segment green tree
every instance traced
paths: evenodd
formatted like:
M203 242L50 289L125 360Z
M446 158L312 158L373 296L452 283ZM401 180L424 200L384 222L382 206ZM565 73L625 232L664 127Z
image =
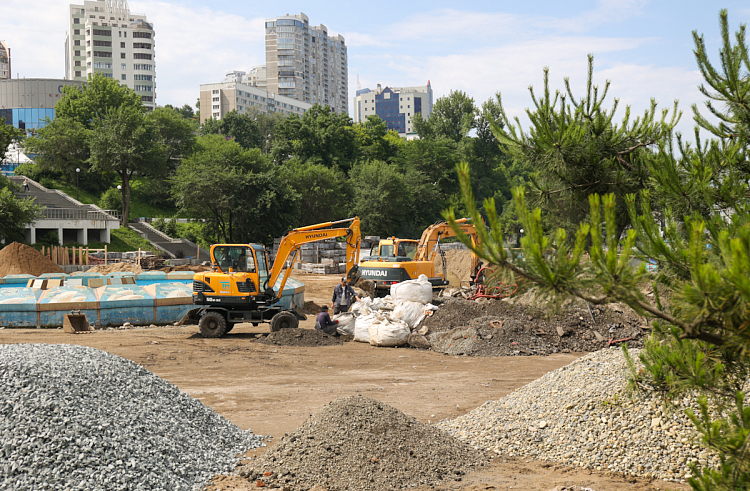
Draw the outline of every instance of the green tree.
M543 232L540 208L528 212L523 189L515 188L512 193L526 233L522 240L523 258L509 254L503 247L497 214L492 199L485 204L490 231L479 230L483 244L473 250L488 263L500 266L505 273L521 276L538 285L541 295L550 295L559 301L570 295L594 304L621 302L654 319L654 330L639 358L645 369L637 371L631 362L631 381L636 389L658 391L667 400L698 392L699 412L687 411L700 436L702 444L720 456L719 469L692 467L691 488L700 491L750 490L750 408L746 403L747 383L750 377L750 198L747 191L750 178L748 164L750 108L750 62L745 41L745 26L741 26L732 45L726 10L719 15L722 34L721 67L715 67L708 58L703 38L694 32L696 58L706 84L701 89L708 99L707 108L720 122L714 125L694 107L694 118L699 127L714 135L714 139L704 144L697 139L694 147L680 143L676 152L665 134L653 158L641 157L652 180L653 192L641 191L640 210L634 193L623 196L632 227L621 239L618 197L614 194L590 195L588 219L580 223L571 242L563 228L548 236ZM475 219L480 219L472 194L467 165L459 168L465 201ZM663 228L651 211L651 193L664 203L675 205L663 211ZM544 134L549 122L532 118L533 134ZM653 281L654 301L647 299L641 289L647 283ZM655 259L659 271L653 275L645 269L645 261ZM657 292L665 290L670 294L669 302L662 302ZM644 262L636 268L629 259L635 256ZM584 260L584 251L588 242L590 259ZM453 211L445 214L455 226ZM472 247L465 235L460 240Z
M475 124L476 109L473 99L463 92L451 90L447 97L438 98L433 106L432 113L427 120L418 112L412 119L415 132L423 139L441 138L447 138L457 143L467 136Z
M290 160L280 170L284 180L293 188L300 197L299 205L300 209L299 225L308 225L345 218L348 212L350 199L346 178L340 170L313 163L301 163L295 160Z
M164 164L158 167L172 171L178 166L181 160L192 152L195 140L192 124L180 115L180 113L172 109L164 108L158 108L146 114L146 124L153 125L157 135L157 141L161 148L161 152L164 159Z
M90 161L93 170L104 173L113 172L119 176L122 184L123 211L122 222L123 226L127 226L130 209L130 198L131 182L134 176L151 173L157 175L162 172L165 160L158 142L158 135L154 126L148 123L148 119L139 107L121 106L110 110L102 115L97 115L95 123L89 137L89 144L91 151Z
M23 132L13 126L6 123L4 118L0 118L0 152L4 158L5 152L9 145L15 140L20 140L23 136Z
M286 230L293 227L299 217L298 196L285 182L278 170L269 165L259 149L245 150L237 143L218 135L207 135L198 139L196 151L189 157L185 159L171 180L173 197L181 211L193 217L206 220L208 226L213 233L211 240L223 242L246 241L260 241L268 245L269 237L282 234Z
M37 220L42 217L42 207L35 204L33 200L27 199L17 199L13 191L17 187L10 182L6 177L0 175L0 237L6 244L14 241L25 242L25 228Z
M549 71L545 67L543 94L538 98L531 86L530 90L534 107L526 111L533 129L525 133L517 117L513 122L505 113L498 93L499 121L490 125L494 134L500 143L506 146L511 156L536 171L530 178L533 202L550 215L552 221L565 226L570 234L574 233L576 224L585 219L588 213L587 196L595 193L602 194L613 193L617 198L617 232L621 233L629 225L624 196L647 188L649 179L647 162L651 155L648 149L669 138L680 116L676 103L671 118L665 109L658 118L654 99L642 116L631 121L629 106L619 125L615 122L618 98L609 109L603 106L611 82L607 81L603 90L593 84L593 56L589 55L587 91L583 97L575 97L570 88L569 79L565 78L565 94L558 91L552 94L549 85Z
M316 104L306 111L304 115L300 118L295 115L291 115L286 118L276 127L272 152L272 156L275 162L282 163L294 157L302 162L310 161L314 163L319 163L328 167L335 167L347 174L355 160L357 151L356 138L351 119L348 115L334 113L330 107Z
M356 136L356 142L359 153L358 160L365 161L374 159L388 162L392 162L398 154L404 144L404 140L400 138L396 132L392 130L388 130L385 122L376 115L369 115L365 121L353 126Z
M140 98L133 90L124 85L120 85L118 81L96 72L87 82L80 87L76 86L63 86L63 95L55 106L55 119L70 120L76 121L88 129L93 129L95 122L105 117L110 110L121 107L128 107L146 112Z
M393 235L399 228L404 219L412 212L409 202L409 191L406 185L405 176L394 166L381 161L373 161L365 163L358 163L352 168L350 176L354 195L353 202L353 214L360 217L362 224L362 228L367 234L384 236Z

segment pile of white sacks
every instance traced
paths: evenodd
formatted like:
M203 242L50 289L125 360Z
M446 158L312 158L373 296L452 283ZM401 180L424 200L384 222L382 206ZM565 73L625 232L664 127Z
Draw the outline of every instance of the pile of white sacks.
M418 333L419 325L425 317L432 314L438 308L431 304L432 298L432 286L426 275L420 275L417 279L398 283L391 286L391 293L385 297L373 299L366 297L353 305L350 312L337 315L333 318L339 321L338 332L345 335L353 335L355 341L369 343L375 346L391 347L405 345L413 331Z

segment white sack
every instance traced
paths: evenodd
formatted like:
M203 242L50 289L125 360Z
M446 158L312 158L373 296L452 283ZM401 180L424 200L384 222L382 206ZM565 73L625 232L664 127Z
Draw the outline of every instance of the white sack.
M380 316L374 313L357 317L356 316L354 331L354 341L366 343L369 343L369 328L372 323L376 323L380 321Z
M423 304L431 303L432 297L432 286L426 275L421 275L415 280L410 280L398 283L391 286L391 297L396 304L403 302L419 302Z
M372 299L369 297L364 297L359 302L355 302L350 309L350 312L355 314L355 316L361 316L370 314L371 312Z
M409 327L402 321L392 321L384 318L376 323L370 324L369 329L369 341L372 346L391 347L403 345L407 343L410 332Z
M425 305L419 302L401 302L396 306L391 315L391 319L400 320L406 323L409 328L415 328L424 317Z
M353 335L354 333L356 317L353 312L347 312L338 314L332 317L332 320L338 321L337 330L339 334L346 335Z

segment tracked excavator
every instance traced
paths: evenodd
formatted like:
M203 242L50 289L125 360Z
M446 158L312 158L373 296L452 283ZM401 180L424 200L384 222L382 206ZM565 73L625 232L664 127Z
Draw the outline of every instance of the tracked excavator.
M213 338L220 337L231 330L236 323L250 323L254 325L269 322L272 333L283 328L296 328L306 317L295 309L286 309L278 304L291 271L290 267L285 268L286 261L291 257L293 262L302 244L333 238L344 237L346 245L347 276L356 282L361 238L359 217L312 225L291 230L282 239L274 262L270 269L267 252L263 245L253 244L215 244L210 247L210 254L214 271L194 274L192 302L199 307L190 311L187 317L198 321L199 330L204 337Z
M447 265L444 253L439 246L439 240L456 236L446 221L440 221L425 229L419 241L412 239L398 239L394 237L381 240L379 244L372 249L369 257L364 257L359 266L358 274L364 279L375 281L375 296L384 296L389 293L391 285L416 278L423 274L427 276L434 289L445 288L449 284L447 276ZM474 244L478 243L478 238L474 224L469 223L470 218L463 218L456 221L464 233L471 237ZM435 272L434 258L439 254L442 259L442 272ZM479 263L478 258L471 252L471 266L475 276Z

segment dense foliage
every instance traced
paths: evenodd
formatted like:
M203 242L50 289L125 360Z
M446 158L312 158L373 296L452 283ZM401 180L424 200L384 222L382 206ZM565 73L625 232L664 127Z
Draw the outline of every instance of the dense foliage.
M568 169L567 154L577 156L571 162L590 167L597 180L624 179L626 193L604 188L605 195L569 196L581 217L572 235L561 227L551 234L545 233L542 208L529 211L525 189L513 188L515 207L525 232L520 255L505 250L498 209L491 198L485 205L490 230L481 230L482 246L474 248L478 255L505 273L522 277L538 285L540 294L559 301L572 295L593 304L621 302L654 319L653 332L640 355L643 370L630 363L633 389L658 392L668 401L690 394L699 395L697 412L687 411L698 432L700 443L720 456L719 469L693 467L690 485L700 491L750 490L750 407L745 403L750 375L750 106L750 63L743 25L731 42L726 11L721 12L722 41L720 66L710 62L703 38L694 32L695 56L705 82L701 87L711 119L694 106L695 142L689 145L670 131L676 116L655 121L653 108L636 124L612 126L610 112L578 118L580 106L555 112L544 96L529 113L532 123L530 131L493 129L498 138L509 146L517 159L546 167L532 180L531 193L535 198L560 186L579 186L575 193L602 191ZM465 164L458 168L466 204L474 218L480 220L470 184L470 169ZM589 94L581 103L585 107L600 100L589 76ZM645 267L647 261L655 261L658 270L652 274ZM637 170L637 181L627 177L629 165ZM602 132L590 132L590 124L604 125ZM626 155L621 151L640 147ZM471 247L467 236L460 239ZM453 221L454 211L445 214ZM627 214L627 225L620 217Z

